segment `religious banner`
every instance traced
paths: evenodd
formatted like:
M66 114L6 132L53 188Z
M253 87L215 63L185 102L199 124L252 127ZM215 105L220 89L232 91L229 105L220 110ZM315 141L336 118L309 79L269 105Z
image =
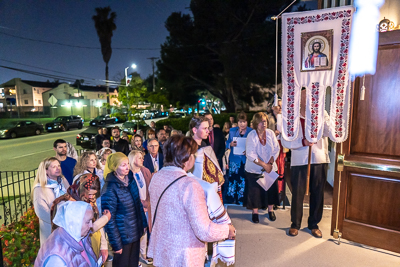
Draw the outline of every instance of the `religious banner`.
M287 13L282 15L282 83L283 87L282 100L282 116L283 120L282 137L288 141L296 140L300 126L300 105L306 105L305 124L305 136L308 141L315 143L322 138L324 123L325 99L327 87L331 87L331 101L329 131L329 138L335 142L342 142L347 139L348 131L350 99L350 85L348 69L349 42L352 16L355 8L348 6L343 7L303 12ZM300 103L301 88L306 88L306 103Z

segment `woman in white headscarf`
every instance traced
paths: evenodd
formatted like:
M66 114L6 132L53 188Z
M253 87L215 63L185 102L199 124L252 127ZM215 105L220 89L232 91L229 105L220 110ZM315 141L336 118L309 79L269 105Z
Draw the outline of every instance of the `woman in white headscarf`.
M51 225L50 210L54 200L66 193L69 187L69 183L61 173L61 169L60 162L54 156L43 160L39 165L36 177L32 187L33 187L31 194L35 212L39 219L40 229L40 242L41 246L45 243L46 239L51 235Z
M49 237L39 250L38 255L35 261L35 267L64 267L68 266L91 267L98 266L95 254L92 249L89 234L92 227L93 211L91 205L82 201L68 201L59 206L55 217L53 223L59 226Z

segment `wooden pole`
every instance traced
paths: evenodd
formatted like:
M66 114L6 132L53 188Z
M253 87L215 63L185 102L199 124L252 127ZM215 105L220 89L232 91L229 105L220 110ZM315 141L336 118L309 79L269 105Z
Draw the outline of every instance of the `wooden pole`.
M309 189L310 177L311 159L312 146L309 146L308 161L307 175L306 188L306 194L308 197L309 193Z

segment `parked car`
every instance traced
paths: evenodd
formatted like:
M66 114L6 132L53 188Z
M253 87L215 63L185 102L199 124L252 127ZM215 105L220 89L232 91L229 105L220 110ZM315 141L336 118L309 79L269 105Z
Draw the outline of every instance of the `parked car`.
M138 117L141 119L150 119L154 117L154 113L148 110L144 110L139 113L136 114L139 114L135 116Z
M143 120L138 120L136 121L128 121L122 124L121 131L126 131L131 134L136 134L137 129L137 125L139 122L139 129L143 130L145 133L149 127Z
M17 121L15 122L10 122L0 127L0 138L15 138L19 136L38 135L42 133L43 131L43 126L42 124L38 124L32 121Z
M157 118L168 117L168 112L156 110L150 110L150 113L151 111L154 115L153 118Z
M109 124L113 124L117 122L119 120L115 117L113 117L109 115L101 115L90 121L90 126L103 126Z
M56 131L67 131L72 128L75 128L82 129L83 125L83 121L81 117L78 115L72 115L70 116L60 116L56 118L56 119L49 123L46 123L45 127L47 132Z

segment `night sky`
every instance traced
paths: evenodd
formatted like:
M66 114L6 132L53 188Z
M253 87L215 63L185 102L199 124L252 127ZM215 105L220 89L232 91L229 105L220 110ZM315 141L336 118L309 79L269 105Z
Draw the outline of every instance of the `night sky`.
M168 34L164 24L169 15L173 12L189 13L190 0L156 0L106 1L65 1L43 0L37 1L5 0L0 2L0 65L15 68L67 77L67 79L60 78L60 81L72 82L78 79L84 79L86 85L104 84L105 74L105 66L100 49L100 45L92 17L96 13L94 8L110 6L117 15L116 23L117 28L112 39L113 52L109 65L109 79L118 81L124 77L124 68L135 63L137 66L137 70L143 79L152 73L151 61L147 58L160 56L160 45L164 43ZM0 68L0 84L4 83L13 78L21 78L27 80L45 81L47 80L54 81L55 78L43 77L8 69ZM303 0L308 4L316 5L316 0ZM9 35L30 39L45 41L41 42L17 38ZM64 46L50 43L60 43L69 46ZM79 48L73 46L81 46L90 48ZM117 49L119 48L133 48L131 49ZM131 67L128 71L134 71ZM135 48L147 49L140 50Z
M70 78L69 82L78 79L84 79L86 84L103 84L100 80L105 80L105 66L100 49L100 45L92 17L96 13L94 8L110 6L117 15L116 24L117 28L112 39L113 52L109 64L110 80L123 78L124 68L135 63L142 78L146 78L152 71L151 61L147 57L159 57L161 44L165 41L168 33L164 25L165 21L172 12L178 11L189 13L190 0L95 1L56 1L52 0L28 1L0 1L0 65L10 67L50 74L54 74ZM0 68L0 84L17 77L27 80L47 81L55 79L32 75L8 69ZM9 35L76 46L92 47L97 49L70 47L21 39L9 36ZM141 48L154 50L122 50L116 48ZM69 74L69 75L51 72L51 70ZM134 71L131 67L128 71Z

